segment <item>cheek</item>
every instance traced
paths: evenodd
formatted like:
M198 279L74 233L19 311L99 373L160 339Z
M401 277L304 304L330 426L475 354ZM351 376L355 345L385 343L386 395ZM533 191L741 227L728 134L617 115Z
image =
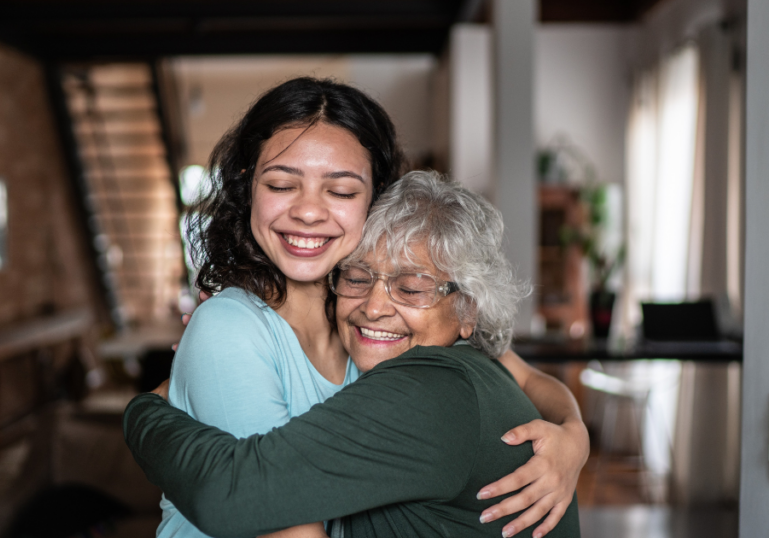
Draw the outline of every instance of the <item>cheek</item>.
M345 337L349 334L347 329L352 327L347 322L357 303L356 301L351 300L340 297L337 297L337 301L335 311L335 315L340 334Z
M265 195L261 194L252 198L251 216L252 227L268 224L276 218L284 209L280 200L269 196L269 194Z
M346 235L355 240L356 244L360 239L365 222L368 215L368 203L362 203L356 204L352 207L339 208L336 212L338 221L345 231Z
M453 315L453 310L449 312L436 309L430 315L414 320L409 324L411 328L417 335L417 340L421 343L428 345L448 346L454 342L459 332L459 325L455 315Z

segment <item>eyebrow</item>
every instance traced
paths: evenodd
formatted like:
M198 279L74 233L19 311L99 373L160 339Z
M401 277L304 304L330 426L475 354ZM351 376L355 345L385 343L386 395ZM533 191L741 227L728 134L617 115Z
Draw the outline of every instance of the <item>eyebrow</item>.
M300 169L283 165L272 165L265 168L261 171L260 175L265 173L269 171L281 171L292 175L296 175L304 178L304 172Z
M272 165L265 168L261 171L260 175L270 171L279 171L304 178L304 172L300 169L288 166L276 164L277 165ZM362 176L353 172L345 170L325 173L322 177L325 179L336 179L346 177L351 177L365 183L365 181Z
M346 177L349 177L357 179L365 184L365 181L362 176L350 171L346 171L342 171L330 172L323 175L323 179L334 179Z

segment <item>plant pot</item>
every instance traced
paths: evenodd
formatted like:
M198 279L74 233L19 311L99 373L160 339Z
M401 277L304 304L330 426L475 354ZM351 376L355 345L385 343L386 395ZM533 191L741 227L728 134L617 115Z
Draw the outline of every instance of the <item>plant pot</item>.
M593 337L604 339L608 337L611 325L612 315L616 294L603 290L594 290L590 296L590 314L593 332Z

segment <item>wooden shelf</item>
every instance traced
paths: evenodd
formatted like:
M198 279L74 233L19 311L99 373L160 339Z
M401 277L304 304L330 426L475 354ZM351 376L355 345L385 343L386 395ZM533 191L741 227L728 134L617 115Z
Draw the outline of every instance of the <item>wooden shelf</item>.
M582 254L577 246L562 244L563 229L567 227L578 228L584 223L584 211L577 189L563 185L541 185L538 192L539 206L538 291L538 311L545 319L548 331L560 332L566 335L583 333L587 323L587 299L583 274Z

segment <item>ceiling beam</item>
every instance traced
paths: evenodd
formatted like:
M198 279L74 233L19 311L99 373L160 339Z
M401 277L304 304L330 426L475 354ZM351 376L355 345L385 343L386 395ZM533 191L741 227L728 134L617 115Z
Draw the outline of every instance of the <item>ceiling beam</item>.
M574 23L578 22L593 23L632 23L637 21L662 0L540 0L540 21L545 23L552 22Z
M466 23L478 22L486 10L489 10L488 0L465 0L459 10L457 18L457 22Z
M59 61L144 59L171 55L317 53L400 53L419 52L440 53L444 48L451 26L457 22L488 21L490 6L488 0L120 0L3 0L0 4L0 40L44 59ZM635 21L662 0L539 0L540 22L585 22L626 23Z
M189 54L292 53L440 52L463 4L463 0L270 0L254 1L232 0L4 0L0 5L0 39L39 56L60 60L156 56Z

